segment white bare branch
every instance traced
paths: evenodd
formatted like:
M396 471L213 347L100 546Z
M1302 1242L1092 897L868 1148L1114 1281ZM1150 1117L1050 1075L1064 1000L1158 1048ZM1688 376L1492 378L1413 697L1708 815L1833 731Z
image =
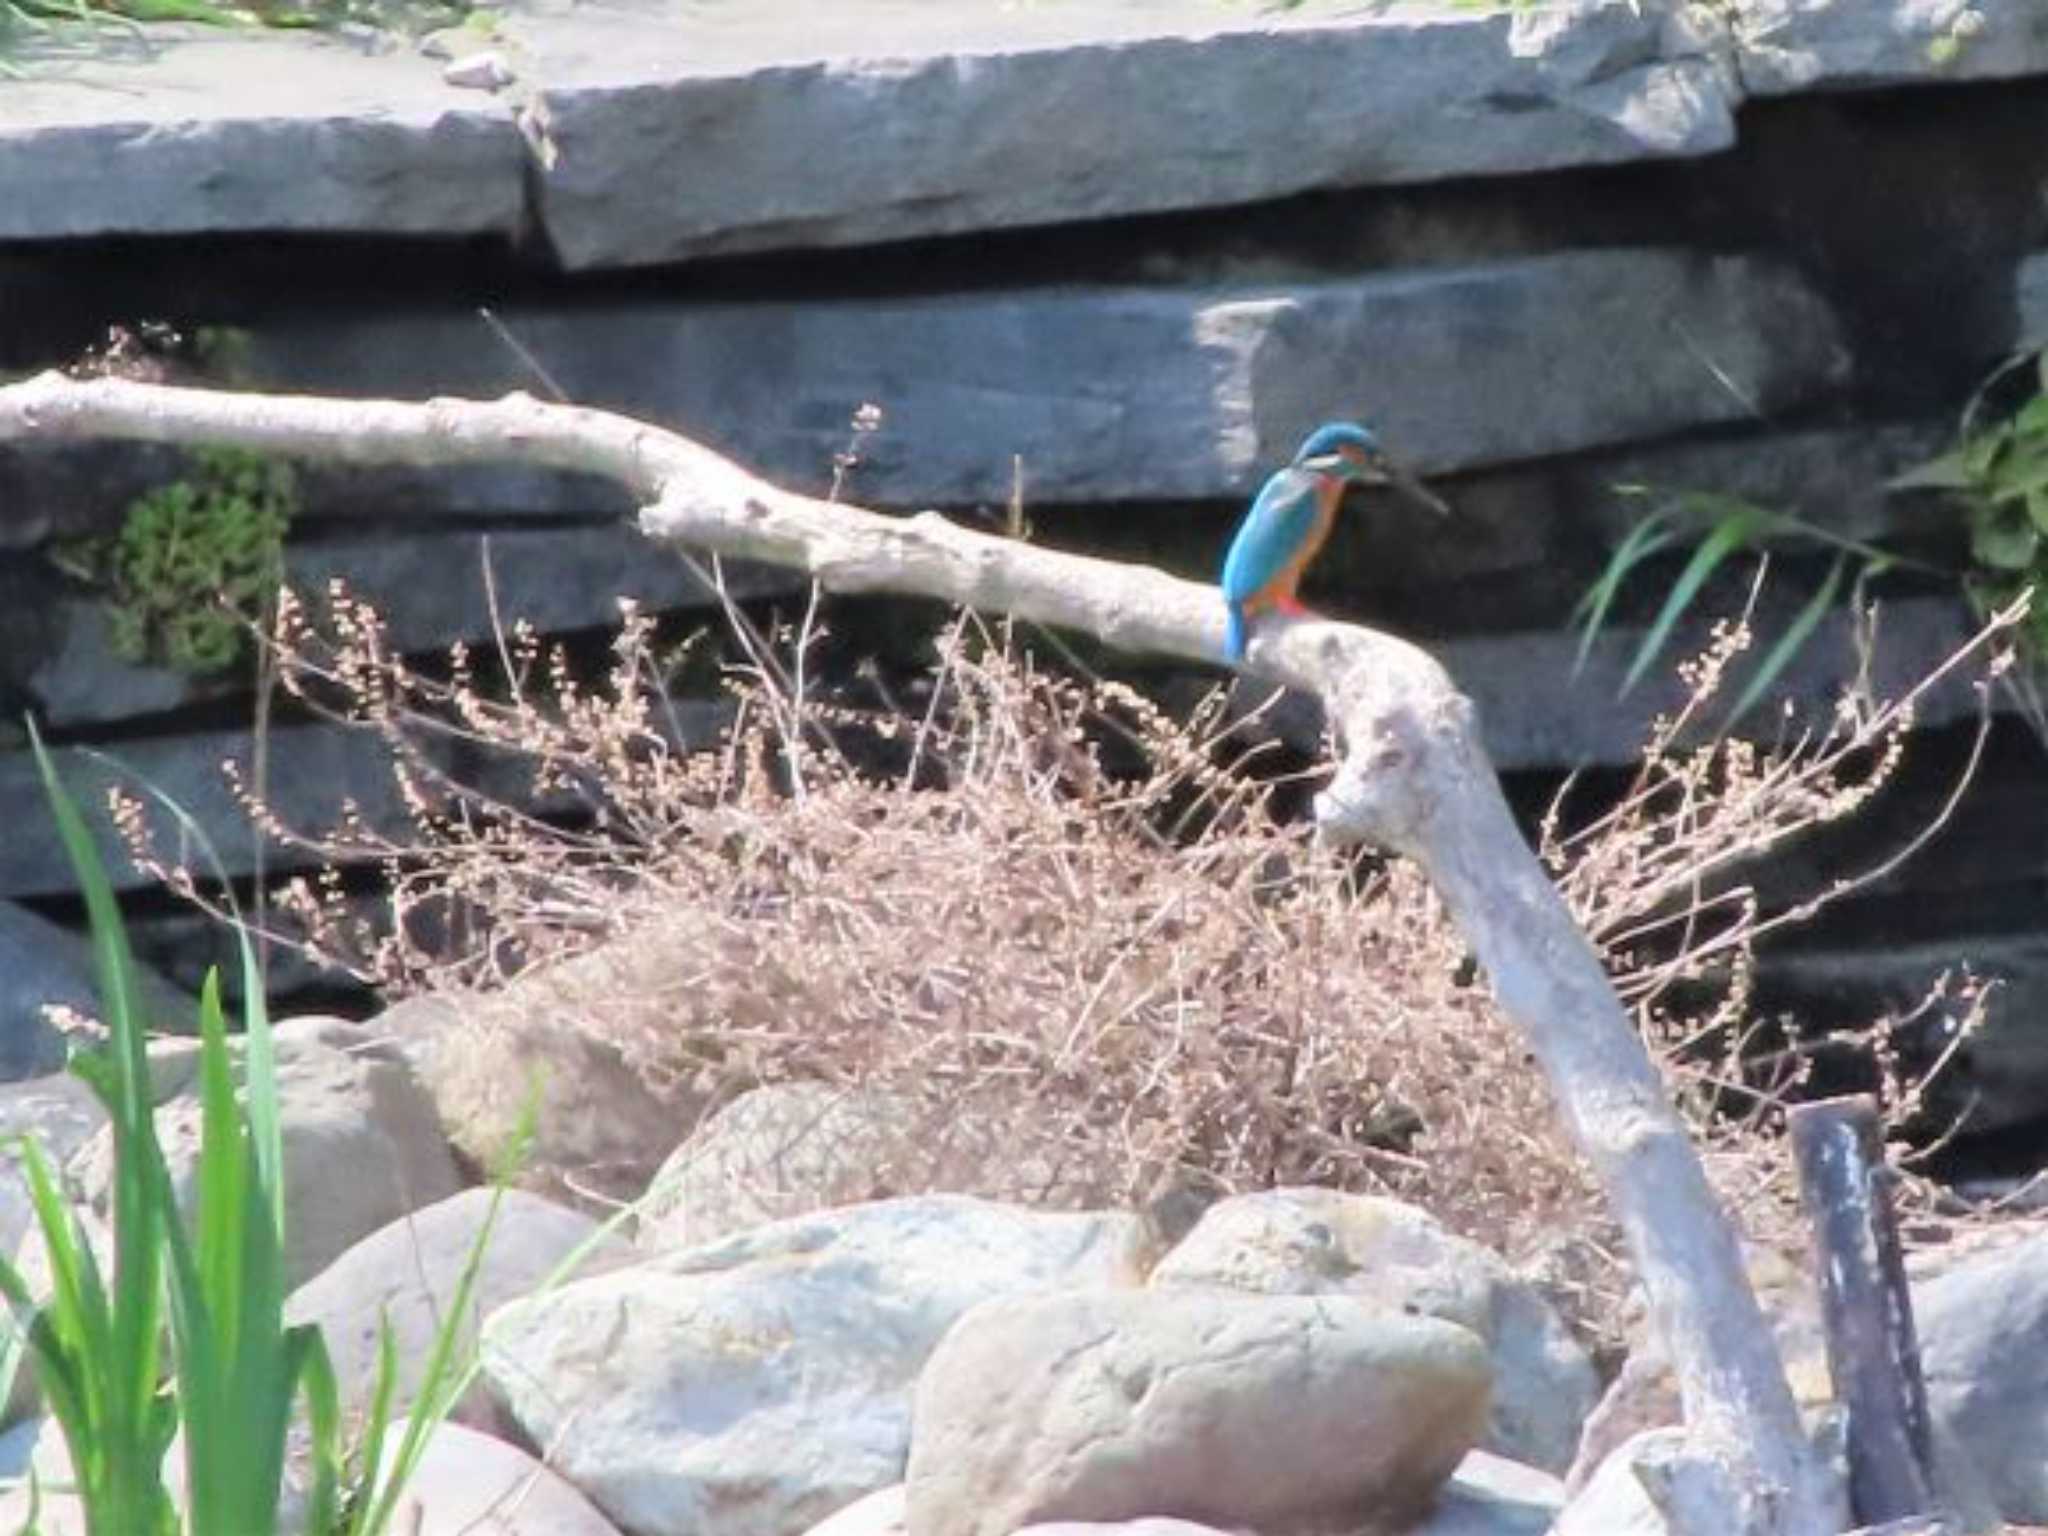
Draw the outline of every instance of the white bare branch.
M1711 1192L1693 1145L1597 957L1513 821L1476 734L1472 708L1430 656L1404 641L1349 624L1274 620L1254 635L1250 660L1259 674L1321 696L1341 735L1343 759L1315 810L1324 834L1342 842L1370 842L1416 859L1427 871L1490 977L1499 1004L1521 1029L1624 1228L1662 1340L1680 1379L1688 1426L1687 1498L1666 1504L1672 1529L1687 1536L1831 1536L1846 1525L1839 1487L1809 1450L1768 1329L1747 1282L1735 1234ZM1088 633L1124 649L1211 662L1221 654L1224 613L1216 590L1155 571L1057 552L962 528L933 513L897 518L784 492L680 435L602 411L546 404L516 393L496 401L339 401L174 388L49 374L0 389L0 442L118 438L171 443L216 442L336 463L431 465L510 462L594 473L621 482L641 501L640 528L657 541L803 569L832 590L914 593ZM1712 1510L1710 1530L1686 1511Z

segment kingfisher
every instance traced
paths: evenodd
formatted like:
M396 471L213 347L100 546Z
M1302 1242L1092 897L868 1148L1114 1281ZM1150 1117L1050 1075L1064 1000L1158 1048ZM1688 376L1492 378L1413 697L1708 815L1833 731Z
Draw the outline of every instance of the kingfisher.
M1352 423L1329 423L1318 428L1305 439L1290 464L1273 474L1262 487L1236 532L1222 568L1221 584L1229 618L1224 653L1233 664L1245 659L1248 616L1266 609L1295 616L1305 611L1296 594L1300 578L1330 534L1340 502L1350 485L1390 485L1438 515L1449 515L1449 507L1388 456L1370 428Z

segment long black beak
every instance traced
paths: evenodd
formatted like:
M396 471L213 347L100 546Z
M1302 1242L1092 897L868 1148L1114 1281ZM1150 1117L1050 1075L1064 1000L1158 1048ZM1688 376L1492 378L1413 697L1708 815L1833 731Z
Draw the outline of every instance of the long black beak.
M1444 500L1431 491L1411 472L1397 462L1382 454L1372 462L1370 469L1363 469L1359 462L1339 454L1328 454L1302 461L1302 467L1324 474L1342 475L1359 484L1386 485L1438 516L1450 517L1452 509Z
M1441 517L1449 517L1452 509L1447 503L1424 485L1409 471L1395 462L1382 458L1381 462L1388 484L1414 502Z

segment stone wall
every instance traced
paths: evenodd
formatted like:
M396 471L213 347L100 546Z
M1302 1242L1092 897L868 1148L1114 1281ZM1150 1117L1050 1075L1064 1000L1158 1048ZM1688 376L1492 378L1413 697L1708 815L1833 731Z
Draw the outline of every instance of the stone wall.
M1961 552L1952 512L1883 484L1948 441L1960 403L2002 357L2048 338L2048 21L2038 0L1749 0L1686 12L1623 0L1495 10L1302 6L1261 13L1228 0L1053 0L1019 6L901 0L752 5L534 5L414 49L371 38L171 31L30 67L0 93L0 368L45 367L146 316L228 336L199 371L245 386L404 396L541 388L530 364L477 314L486 304L567 396L676 424L795 486L822 487L863 403L884 409L848 491L871 505L988 514L1022 478L1036 538L1207 573L1247 495L1308 427L1329 416L1367 417L1457 505L1447 526L1368 503L1345 525L1310 585L1316 603L1431 642L1479 702L1491 748L1532 807L1563 770L1627 764L1676 682L1614 689L1670 570L1650 574L1576 678L1567 614L1655 490L1730 493L1951 563ZM345 577L419 650L486 633L485 545L503 607L559 634L604 626L621 593L677 614L711 607L698 579L638 545L614 490L563 475L309 472L289 560L304 584ZM52 559L65 539L113 527L129 497L174 469L163 453L94 449L0 453L0 701L73 742L102 741L195 809L238 874L256 853L217 777L222 756L247 753L238 685L118 661L101 599ZM1941 966L1968 961L2014 978L1983 1063L1989 1125L2043 1113L2048 1051L2032 1044L2048 992L2048 835L2038 746L2009 726L1976 793L1926 856L1775 953L1769 995L1818 1021L1909 996ZM1973 695L1961 685L1929 701L1908 782L1857 828L1765 872L1778 902L1867 862L1930 815L1964 750ZM274 742L272 778L310 816L352 794L395 816L374 746L312 724L286 724ZM24 758L0 753L0 896L60 909L67 883ZM1905 579L1890 592L1878 676L1902 682L1968 630L1949 584ZM1821 708L1856 664L1846 625L1832 624L1786 681L1798 709ZM897 646L915 623L870 603L840 611L846 633ZM1764 606L1781 623L1820 571L1788 550ZM188 982L202 950L188 921L162 920L155 950ZM787 579L746 570L741 594L771 601Z

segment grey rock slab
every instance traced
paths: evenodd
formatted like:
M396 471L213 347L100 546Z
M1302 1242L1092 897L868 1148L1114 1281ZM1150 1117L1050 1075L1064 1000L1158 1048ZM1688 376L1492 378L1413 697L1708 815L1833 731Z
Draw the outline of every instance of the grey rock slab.
M2005 1520L2022 1525L2048 1524L2048 1319L2048 1238L2036 1238L1969 1263L1914 1288L1913 1304L1931 1415Z
M1675 625L1662 660L1624 695L1622 685L1648 630L1638 625L1608 626L1580 661L1578 636L1560 630L1521 630L1459 635L1427 643L1477 710L1481 736L1491 761L1501 769L1637 763L1657 720L1682 708L1688 693L1673 668L1701 651L1711 640L1712 619L1692 618ZM1838 612L1823 619L1760 706L1733 733L1769 742L1790 724L1826 729L1845 690L1867 682L1876 700L1894 699L1915 688L1972 637L1977 626L1960 600L1903 597L1883 606L1866 670L1855 624ZM1925 690L1914 715L1916 726L1931 729L1974 718L1982 705L1974 684L1980 673L1965 664ZM1758 610L1749 658L1732 665L1721 697L1725 706L1739 698L1752 667L1790 623L1805 593L1770 595ZM1323 718L1316 701L1299 694L1288 697L1264 722L1275 735L1302 750L1316 752ZM1271 691L1267 684L1238 684L1246 708L1261 702ZM1784 870L1760 872L1761 883L1797 886ZM2002 691L1994 691L1990 702L1996 711L2014 707Z
M864 1495L902 1481L909 1447L912 1387L931 1352L959 1316L982 1299L1073 1286L1109 1286L1123 1275L1137 1224L1126 1214L1042 1214L963 1197L925 1196L862 1205L771 1224L706 1247L667 1253L502 1309L486 1321L481 1354L488 1379L531 1443L550 1448L555 1466L634 1536L791 1536Z
M1039 503L1243 497L1333 411L1372 420L1402 457L1430 473L1554 455L1769 414L1825 395L1846 377L1846 355L1830 308L1788 270L1761 258L1699 256L1666 249L1609 249L1315 282L1175 291L1133 287L1061 288L867 300L698 305L639 301L506 311L504 316L576 400L677 428L793 488L822 493L864 403L882 407L882 429L862 441L847 498L889 506L1004 504L1012 492L1013 457L1022 456L1028 496ZM250 383L265 387L345 395L499 395L503 362L471 345L468 315L433 313L272 326L251 336Z
M498 1307L537 1291L563 1262L588 1245L574 1273L596 1273L632 1257L631 1245L614 1236L601 1236L593 1219L517 1189L503 1191L493 1217L493 1190L468 1189L406 1214L363 1238L289 1296L287 1321L319 1325L338 1381L343 1409L351 1413L368 1405L374 1381L380 1326L389 1323L399 1367L392 1412L409 1413L425 1366L467 1266L484 1238L467 1316L458 1327L457 1362L473 1347L479 1320ZM499 1419L485 1386L477 1381L453 1411L457 1421L491 1433Z
M648 264L743 251L841 246L1261 201L1315 189L1406 183L1714 153L1735 140L1727 72L1658 12L1614 1L1538 12L1406 8L1386 14L1235 14L1206 5L1080 3L962 8L858 0L817 8L554 8L509 23L534 65L537 94L529 119L548 169L538 180L538 218L570 269Z
M252 747L245 732L207 732L122 743L104 759L68 749L53 752L60 773L100 843L109 880L120 890L154 883L131 859L106 813L106 791L117 784L140 797L138 779L158 788L208 832L228 873L246 874L255 866L257 838L223 775L222 763L234 761L250 784ZM304 726L274 730L269 739L269 787L287 821L306 830L336 825L344 799L355 798L370 825L393 833L409 825L390 773L388 754L372 733L340 727ZM0 818L10 830L0 842L0 895L69 894L74 884L31 757L23 751L0 755ZM168 829L159 847L166 858L180 856L174 827ZM273 843L269 849L271 869L290 866L283 850Z
M1882 948L1789 948L1769 958L1767 974L1773 1004L1800 1015L1825 1011L1836 1017L1907 1017L1944 975L1959 978L1962 970L1997 984L1983 1000L1983 1015L1964 1046L1927 1088L1925 1110L1930 1123L1968 1135L1990 1134L2036 1124L2048 1117L2048 1043L2040 1023L2048 1006L2048 936L2023 930L2018 932L1932 937L1923 942L1894 942ZM1952 997L1925 1020L1916 1042L1915 1058L1928 1062L1953 1042L1963 1011Z
M138 959L156 968L175 985L197 994L210 970L216 972L229 1021L238 1018L243 995L238 932L226 922L196 908L182 907L125 913L129 941ZM279 1013L298 1011L281 1005L296 994L335 983L340 972L286 945L273 945L267 953L262 974L265 994ZM383 909L374 897L365 894L348 903L352 915L372 919Z
M509 529L488 534L447 530L328 540L291 546L286 553L289 584L318 612L337 581L379 613L390 645L403 653L439 650L459 640L484 645L522 619L544 634L618 625L624 598L653 613L716 610L720 598L709 567L652 544L629 524L558 529ZM46 620L46 647L0 662L37 699L44 721L65 726L134 718L247 687L242 668L199 677L164 666L129 661L113 651L107 606L95 598L75 598L54 604ZM735 601L801 589L801 577L771 568L736 562L723 567L724 593Z
M1936 537L1954 530L1954 508L1938 497L1889 491L1887 481L1953 447L1956 423L1950 420L1717 434L1709 438L1673 441L1601 455L1593 461L1503 473L1496 478L1508 497L1529 474L1560 473L1572 505L1589 511L1607 544L1615 547L1652 509L1676 510L1680 527L1703 533L1718 514L1704 511L1687 520L1680 502L1688 493L1709 492L1793 515L1844 537L1878 541L1904 533ZM1460 496L1460 518L1471 516L1470 497Z
M1491 1371L1482 1339L1455 1323L1376 1309L1354 1298L1154 1289L1141 1291L1077 1291L985 1301L956 1323L918 1380L908 1480L908 1536L1002 1536L1038 1522L1123 1520L1168 1514L1220 1527L1399 1526L1425 1508L1484 1429Z
M49 1005L60 1005L95 1020L103 1017L90 939L12 903L0 902L0 1081L31 1079L61 1070L66 1060L66 1039L42 1012ZM164 1030L192 1029L197 1019L195 1002L146 968L138 970L145 1027ZM46 800L35 810L24 807L22 812L54 830Z
M625 520L634 508L623 489L599 477L510 464L443 467L301 463L298 472L299 525L380 523L429 529L437 517L515 522L537 518ZM131 501L188 473L189 458L169 446L108 441L89 443L49 440L8 444L0 454L0 549L32 548L50 539L100 537L116 532ZM506 364L490 393L534 386L513 355L499 351ZM473 349L492 346L492 332L473 319L464 343ZM248 382L237 369L229 374L228 386Z
M2048 74L2048 20L2035 0L1737 0L1730 12L1736 66L1745 92L1753 96L2012 78Z
M1483 1339L1490 1353L1493 1383L1482 1445L1491 1452L1560 1473L1570 1465L1583 1422L1598 1401L1599 1381L1590 1360L1539 1292L1489 1249L1451 1233L1423 1211L1394 1200L1315 1188L1292 1188L1235 1195L1211 1205L1189 1233L1153 1268L1149 1283L1155 1290L1224 1289L1270 1295L1341 1295L1378 1310L1436 1318L1458 1324Z
M2015 278L2018 323L2017 346L2022 349L2048 347L2048 253L2030 256L2021 263Z
M156 852L169 863L190 859L200 879L213 872L195 847L180 845L177 828L139 789L144 783L163 793L209 835L221 869L233 877L255 869L260 840L230 784L225 765L232 764L244 785L256 786L251 738L244 732L205 732L133 740L97 756L66 748L52 754L104 852L107 875L117 890L152 885L153 878L137 867L106 813L106 792L117 785L144 801L157 834ZM406 842L417 835L404 798L392 776L390 750L373 731L340 725L310 724L273 729L268 736L267 802L286 825L308 835L328 832L338 825L345 802L353 802L368 830ZM11 830L0 842L0 896L72 894L73 880L29 753L0 753L0 818ZM472 744L437 761L464 784L483 794L524 800L532 792L532 763L510 752L495 752ZM672 716L691 746L711 741L730 717L726 705L679 699ZM304 868L312 856L304 849L264 839L261 852L270 873ZM431 758L445 750L434 738L415 743Z
M1264 467L1291 456L1299 434L1341 403L1375 424L1390 446L1420 469L1442 472L1660 436L1685 427L1744 420L1826 392L1846 378L1847 356L1832 312L1799 278L1769 262L1638 249L1563 254L1318 285L1266 298L1246 297L1207 304L1193 325L1196 336L1229 361L1218 397L1236 409L1221 421Z
M513 233L522 218L526 153L510 111L443 84L431 62L402 51L379 55L338 34L157 26L126 40L100 33L90 57L37 60L0 95L0 239L50 239L113 235L154 236L256 231L458 236Z
M1626 694L1622 686L1648 631L1635 625L1607 627L1581 661L1577 634L1547 630L1459 636L1430 646L1477 708L1483 743L1499 767L1617 765L1637 762L1657 718L1671 716L1684 705L1688 690L1674 668L1709 644L1713 620L1702 617L1676 625L1661 660ZM1825 729L1845 691L1867 679L1876 700L1900 698L1968 642L1977 626L1960 600L1908 598L1883 606L1866 672L1856 623L1840 610L1824 617L1757 709L1736 731L1770 741L1792 722ZM1981 705L1975 686L1981 670L1963 666L1927 691L1915 713L1915 725L1926 730L1975 717ZM1721 698L1725 708L1740 697L1752 667L1791 623L1804 594L1773 598L1759 609L1748 659L1732 667Z
M453 1195L461 1185L451 1154L435 1119L432 1104L402 1062L359 1027L314 1015L276 1025L279 1103L285 1174L284 1204L290 1215L284 1264L286 1285L296 1287L319 1273L359 1241L402 1215ZM195 1206L201 1118L196 1087L189 1084L156 1108L156 1126L180 1205L189 1217ZM102 1215L110 1210L114 1169L110 1128L101 1132L78 1154L71 1169L89 1205Z

